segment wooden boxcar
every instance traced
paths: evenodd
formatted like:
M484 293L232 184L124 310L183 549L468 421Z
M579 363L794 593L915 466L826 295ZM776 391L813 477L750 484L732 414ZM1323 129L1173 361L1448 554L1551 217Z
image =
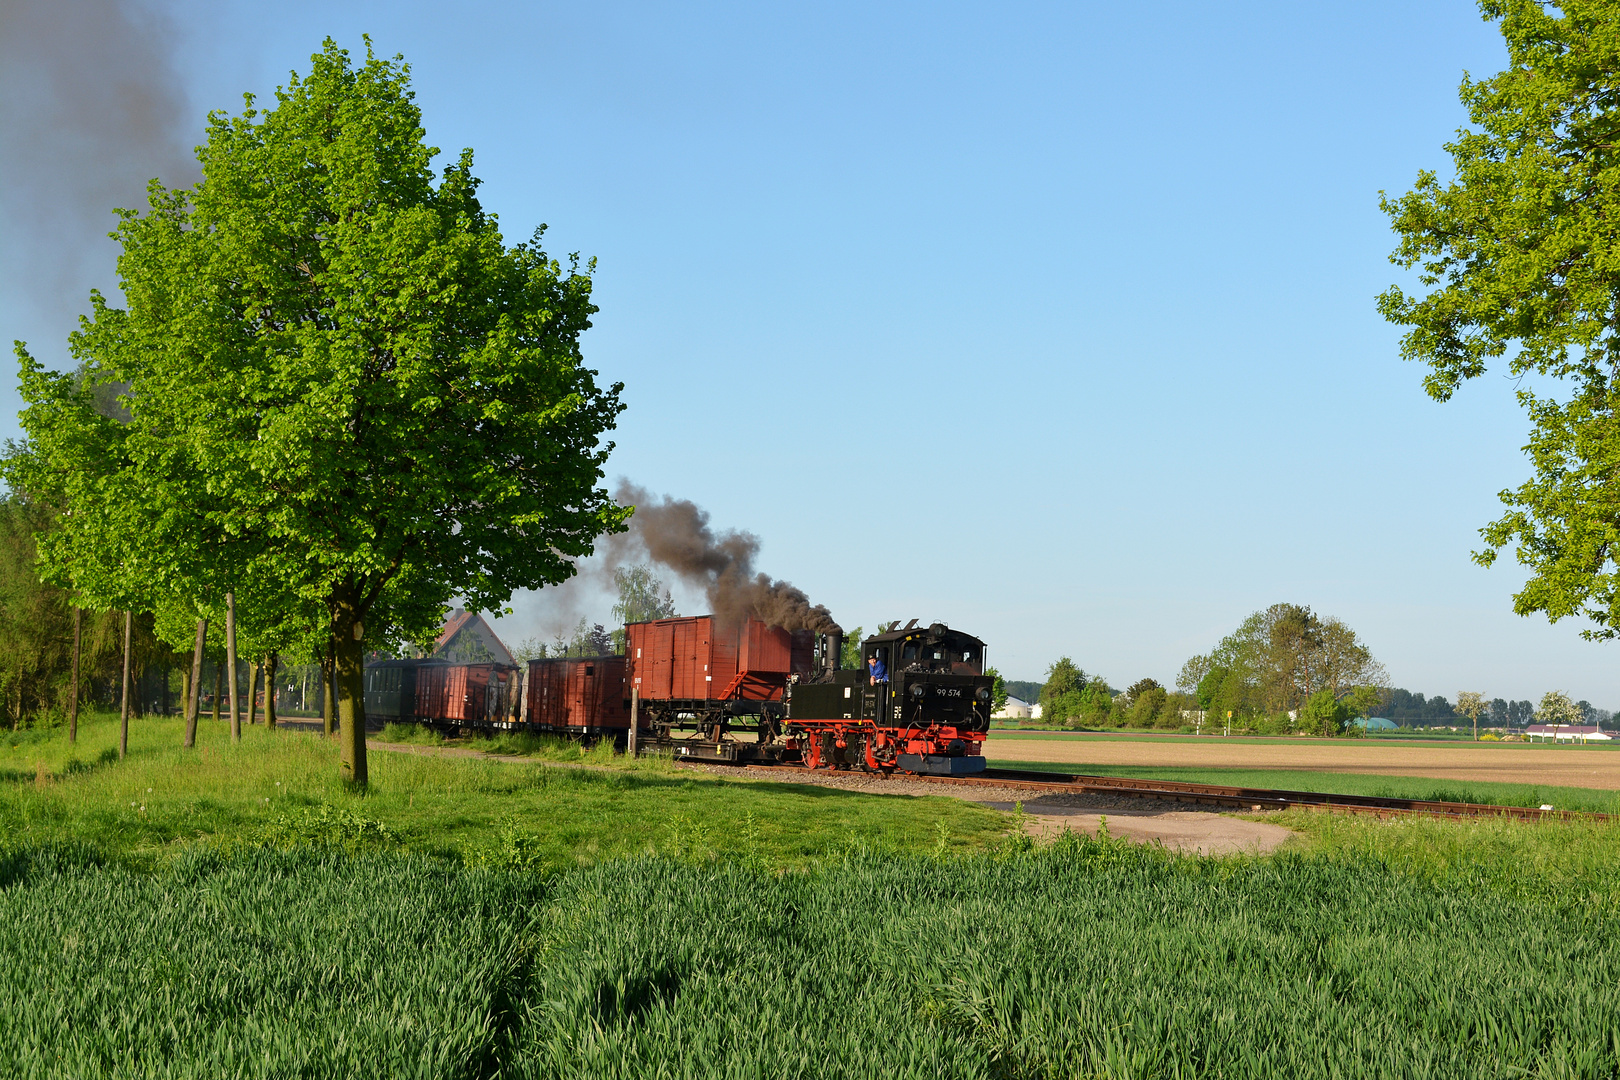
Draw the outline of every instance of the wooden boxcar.
M519 699L520 672L516 667L493 663L471 664L451 664L435 659L376 661L365 669L365 704L368 720L418 722L453 728L509 728L515 726Z
M590 736L623 736L629 727L629 685L627 681L627 658L620 656L539 659L528 662L525 721L530 728L560 734Z

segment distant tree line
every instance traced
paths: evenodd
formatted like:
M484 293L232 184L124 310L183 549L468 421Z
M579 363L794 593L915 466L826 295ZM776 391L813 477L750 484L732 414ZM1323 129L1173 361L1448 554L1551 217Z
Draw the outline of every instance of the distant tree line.
M1368 715L1387 719L1408 726L1455 726L1463 720L1451 702L1443 695L1426 696L1401 688L1383 690L1380 702ZM1490 701L1486 713L1480 717L1481 722L1496 727L1522 727L1537 721L1539 710L1531 701L1496 698ZM1597 708L1584 699L1573 704L1583 724L1607 724L1614 714L1609 710Z
M1021 680L1004 680L1006 691L1009 695L1026 702L1033 703L1040 701L1044 682Z

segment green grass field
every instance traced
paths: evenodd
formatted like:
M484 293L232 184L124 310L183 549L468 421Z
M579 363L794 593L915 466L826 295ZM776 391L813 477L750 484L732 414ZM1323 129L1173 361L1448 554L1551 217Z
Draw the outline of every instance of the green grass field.
M409 1076L414 1077L1281 1077L1611 1077L1620 1067L1620 945L1613 837L1574 836L1577 849L1604 848L1603 863L1516 876L1503 861L1543 845L1519 835L1405 834L1415 857L1402 860L1384 837L1353 824L1324 838L1315 854L1199 860L1117 842L1071 839L956 856L855 850L785 874L748 858L638 857L548 874L399 854L190 848L149 873L99 859L83 845L10 852L0 865L0 1072L15 1077Z
M233 748L223 724L202 723L196 750L182 750L179 719L150 719L132 723L129 759L117 762L117 721L104 717L81 724L79 744L70 748L61 729L0 735L0 834L26 844L84 841L112 855L151 858L182 846L268 841L290 845L302 838L352 833L357 844L477 860L496 848L520 845L534 865L569 866L634 854L739 851L747 842L789 865L851 843L931 846L942 832L953 846L978 847L1006 831L1005 815L954 799L859 795L803 785L736 782L673 767L660 759L625 760L601 746L588 754L561 740L495 743L510 752L524 749L553 760L598 765L595 769L559 768L536 762L433 757L373 749L369 757L372 786L362 798L348 792L339 779L337 745L315 734L246 727L242 745Z
M1041 846L1007 827L1016 819L949 799L866 796L804 786L718 779L546 740L508 740L505 750L599 766L593 769L373 752L373 790L358 796L338 783L335 747L318 736L251 729L239 748L205 722L199 750L180 750L178 721L138 723L127 762L107 754L117 729L98 719L70 749L58 731L0 736L0 1076L28 1077L962 1077L966 1078L1173 1077L1617 1077L1620 1060L1620 825L1596 822L1376 821L1300 811L1270 816L1300 836L1275 856L1185 857L1120 841L1069 836Z
M1485 805L1538 807L1547 803L1560 810L1620 814L1620 792L1600 789L1442 780L1425 778L1297 770L1214 768L1195 766L1135 766L991 760L990 767L1078 775L1105 775L1197 783L1381 797L1480 803Z

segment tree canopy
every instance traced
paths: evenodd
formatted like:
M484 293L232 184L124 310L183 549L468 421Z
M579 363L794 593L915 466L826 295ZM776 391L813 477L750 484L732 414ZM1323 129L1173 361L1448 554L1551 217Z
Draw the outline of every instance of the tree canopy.
M563 267L534 241L509 247L477 198L471 151L465 150L435 177L405 63L371 55L358 66L329 39L306 77L294 76L270 108L211 114L199 156L204 178L189 191L151 185L148 212L120 211L118 274L127 309L92 293L92 315L70 341L95 383L122 382L127 423L103 417L75 379L46 372L19 346L29 452L12 475L68 510L61 529L40 544L45 568L108 607L175 597L217 611L227 590L266 598L258 607L318 621L335 654L346 774L366 780L360 678L364 641L430 638L453 597L472 610L498 610L515 590L562 582L603 532L622 530L627 513L599 486L622 388L599 386L578 341L594 313L589 268Z
M1620 632L1620 581L1615 560L1620 534L1620 410L1620 253L1613 226L1620 210L1620 8L1609 0L1481 0L1483 17L1498 21L1509 53L1509 68L1481 81L1465 78L1459 91L1472 124L1447 145L1457 177L1443 184L1432 170L1420 172L1414 189L1399 198L1380 197L1400 240L1391 261L1418 272L1419 295L1393 285L1378 300L1386 319L1409 328L1402 339L1402 356L1428 365L1425 390L1441 402L1498 362L1512 376L1543 375L1559 382L1556 393L1517 392L1531 420L1532 480L1500 494L1509 511L1480 531L1487 546L1473 557L1487 567L1509 543L1532 575L1513 598L1516 613L1544 612L1551 621L1582 614L1594 624L1584 636L1607 639Z
M1350 627L1337 618L1319 616L1308 607L1280 602L1249 616L1234 632L1222 639L1210 653L1189 658L1178 679L1179 686L1196 695L1200 707L1224 715L1272 715L1299 711L1313 696L1326 693L1328 702L1346 702L1357 708L1369 707L1378 700L1372 691L1388 683L1382 666ZM1318 718L1332 712L1319 705Z

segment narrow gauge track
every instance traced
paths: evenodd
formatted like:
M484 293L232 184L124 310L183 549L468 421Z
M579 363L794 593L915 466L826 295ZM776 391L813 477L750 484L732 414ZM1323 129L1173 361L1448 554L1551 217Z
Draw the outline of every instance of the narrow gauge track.
M1024 770L990 769L971 776L943 776L915 775L907 779L968 787L996 787L1056 794L1102 794L1225 807L1250 811L1279 810L1297 807L1376 816L1426 815L1451 818L1504 817L1522 820L1572 820L1609 821L1614 816L1601 813L1547 810L1536 808L1252 788L1125 777L1059 774ZM763 773L803 772L799 767L747 765L742 768Z

